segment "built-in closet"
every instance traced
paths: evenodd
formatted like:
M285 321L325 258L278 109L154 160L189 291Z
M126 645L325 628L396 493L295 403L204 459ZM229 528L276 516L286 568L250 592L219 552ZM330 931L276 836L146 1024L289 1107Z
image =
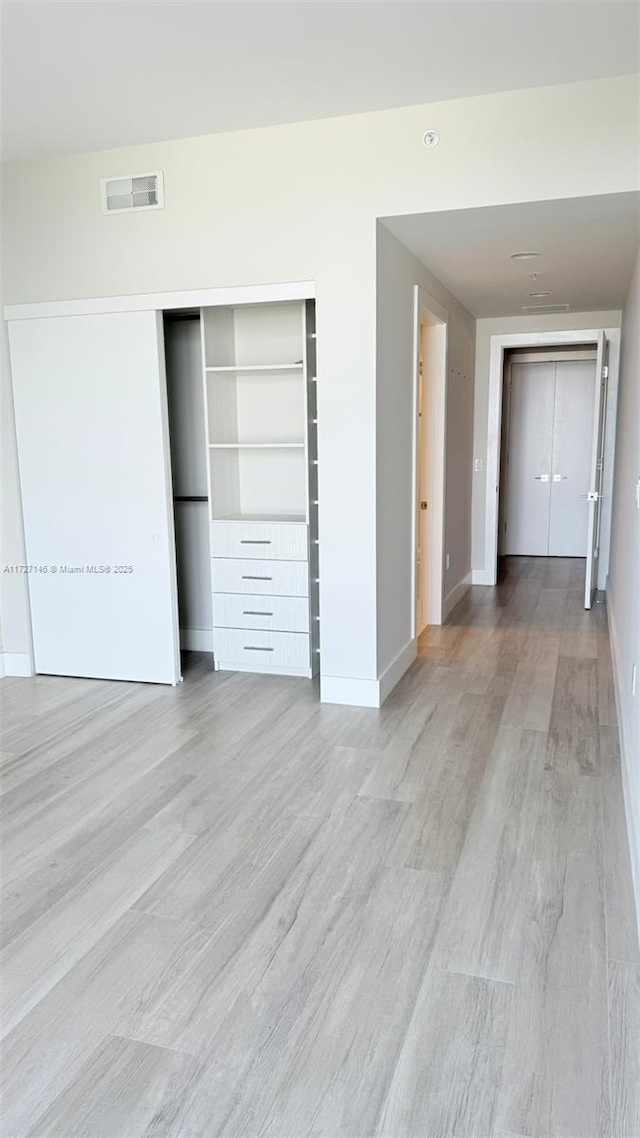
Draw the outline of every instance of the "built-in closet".
M180 648L209 652L214 669L279 673L310 677L319 671L317 440L315 306L304 285L290 299L281 286L225 291L231 302L180 305L177 293L169 306L103 302L75 304L9 321L11 358L36 672L172 683L181 680Z
M197 314L177 312L164 317L174 500L181 644L186 648L213 651L215 669L272 672L309 676L318 672L317 437L314 302L208 307Z

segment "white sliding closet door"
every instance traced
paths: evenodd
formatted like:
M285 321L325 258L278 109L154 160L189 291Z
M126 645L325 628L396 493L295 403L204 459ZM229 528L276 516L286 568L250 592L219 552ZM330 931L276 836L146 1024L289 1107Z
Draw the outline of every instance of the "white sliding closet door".
M175 558L161 313L142 312L25 320L10 323L10 345L36 671L50 674L170 683L180 679Z

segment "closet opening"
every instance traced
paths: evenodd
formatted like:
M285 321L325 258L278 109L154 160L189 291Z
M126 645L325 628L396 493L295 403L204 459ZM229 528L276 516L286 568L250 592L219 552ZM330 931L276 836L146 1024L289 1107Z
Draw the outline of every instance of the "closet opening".
M214 669L313 677L319 670L318 514L315 307L313 301L280 301L167 311L163 314L181 651L210 652Z
M603 482L606 459L606 413L608 372L605 335L601 332L596 343L587 338L582 344L574 334L572 342L506 345L503 352L496 457L496 557L513 556L574 558L584 562L585 608L591 607L597 581L602 529Z
M207 469L200 311L196 310L177 310L164 313L164 337L175 540L180 644L181 651L213 652L212 597L210 583Z

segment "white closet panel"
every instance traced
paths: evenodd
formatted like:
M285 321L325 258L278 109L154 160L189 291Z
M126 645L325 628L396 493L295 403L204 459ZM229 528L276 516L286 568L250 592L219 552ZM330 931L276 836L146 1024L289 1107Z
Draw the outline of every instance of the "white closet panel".
M591 443L595 393L595 360L558 362L556 366L556 386L548 552L550 556L584 557L586 552L588 517L588 504L585 496L590 485Z
M10 323L9 332L26 543L36 671L64 675L171 683L179 682L176 576L161 317L153 311L27 320Z
M555 378L555 363L513 363L511 369L511 389L510 393L505 553L511 555L547 556L548 543Z

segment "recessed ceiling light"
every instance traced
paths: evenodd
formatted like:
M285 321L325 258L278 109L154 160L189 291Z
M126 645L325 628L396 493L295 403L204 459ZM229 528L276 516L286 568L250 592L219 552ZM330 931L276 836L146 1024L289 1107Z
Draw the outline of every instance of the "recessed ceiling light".
M541 254L531 251L518 251L510 254L510 259L519 260L523 260L532 259L537 257Z
M530 292L529 295L532 298L545 298L553 295L552 291L537 291L535 292Z

